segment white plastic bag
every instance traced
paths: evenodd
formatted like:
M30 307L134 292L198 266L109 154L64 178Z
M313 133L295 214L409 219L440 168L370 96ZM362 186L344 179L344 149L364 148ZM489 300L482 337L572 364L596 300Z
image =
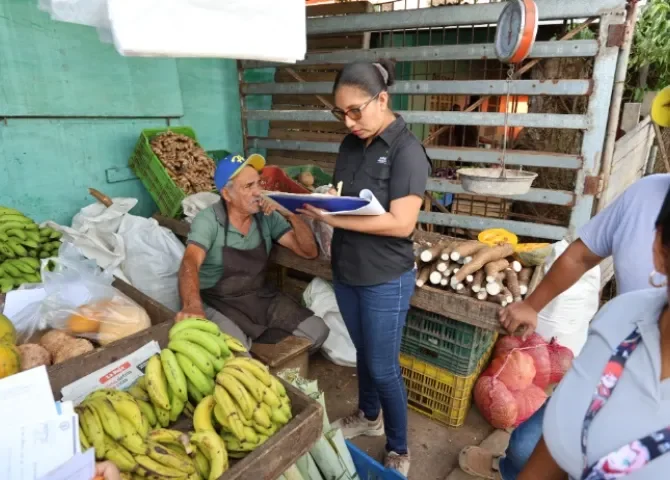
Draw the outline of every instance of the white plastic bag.
M90 26L98 28L110 28L110 24L107 12L107 0L39 0L40 9L50 12L52 20Z
M596 266L583 275L575 284L548 304L538 315L538 325L536 331L548 342L552 337L556 337L559 344L571 349L576 357L585 344L591 319L599 309L600 295L600 267ZM553 244L551 253L547 258L543 266L545 274L557 259L569 246L567 241L563 240Z
M330 329L329 335L321 349L324 355L331 361L337 365L351 367L356 367L356 351L338 307L334 291L331 284L319 278L314 278L310 283L303 294L303 298L307 308L313 311L315 315L321 317Z
M123 217L117 233L123 240L125 247L125 258L121 266L123 271L133 285L147 295L167 307L175 311L180 311L180 301L178 289L178 274L185 247L172 232L160 226L156 220L127 214Z
M182 208L187 221L191 223L194 217L202 210L212 205L221 199L221 196L212 192L200 192L187 196L182 202Z

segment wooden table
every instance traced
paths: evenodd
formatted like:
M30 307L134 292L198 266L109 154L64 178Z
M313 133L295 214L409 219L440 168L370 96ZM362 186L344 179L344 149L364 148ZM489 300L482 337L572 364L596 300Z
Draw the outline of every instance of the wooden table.
M482 301L446 290L426 286L416 289L411 301L411 305L417 308L435 313L461 322L490 330L507 333L499 324L497 313L500 307L494 303ZM327 280L332 280L332 273L330 262L322 259L309 260L301 258L286 248L276 245L271 254L271 261L282 267ZM171 230L182 239L186 237L190 229L190 224L184 221L172 219L158 215L154 215L155 219L163 226ZM538 277L531 284L537 284ZM542 269L538 268L536 273L540 273Z

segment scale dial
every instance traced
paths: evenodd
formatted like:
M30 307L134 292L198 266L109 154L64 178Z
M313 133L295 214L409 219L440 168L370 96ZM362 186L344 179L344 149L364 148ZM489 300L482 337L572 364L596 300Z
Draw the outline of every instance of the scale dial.
M538 25L538 11L534 0L508 0L500 15L496 32L495 47L497 57L502 63L517 64L527 58L535 41Z

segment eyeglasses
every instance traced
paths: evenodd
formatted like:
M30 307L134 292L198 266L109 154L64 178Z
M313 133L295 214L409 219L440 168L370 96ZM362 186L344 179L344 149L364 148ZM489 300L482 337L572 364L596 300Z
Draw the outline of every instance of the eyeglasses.
M379 93L361 105L357 107L351 108L345 111L336 107L331 110L331 112L339 121L344 121L347 116L353 120L356 121L360 120L362 116L362 110L379 96Z

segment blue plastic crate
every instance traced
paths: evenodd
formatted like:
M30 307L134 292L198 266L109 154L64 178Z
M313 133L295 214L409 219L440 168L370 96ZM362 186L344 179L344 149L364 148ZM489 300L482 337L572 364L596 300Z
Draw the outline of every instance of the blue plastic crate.
M406 477L394 470L388 469L384 467L378 462L369 456L349 441L345 441L348 447L352 457L358 476L360 480L407 480Z

